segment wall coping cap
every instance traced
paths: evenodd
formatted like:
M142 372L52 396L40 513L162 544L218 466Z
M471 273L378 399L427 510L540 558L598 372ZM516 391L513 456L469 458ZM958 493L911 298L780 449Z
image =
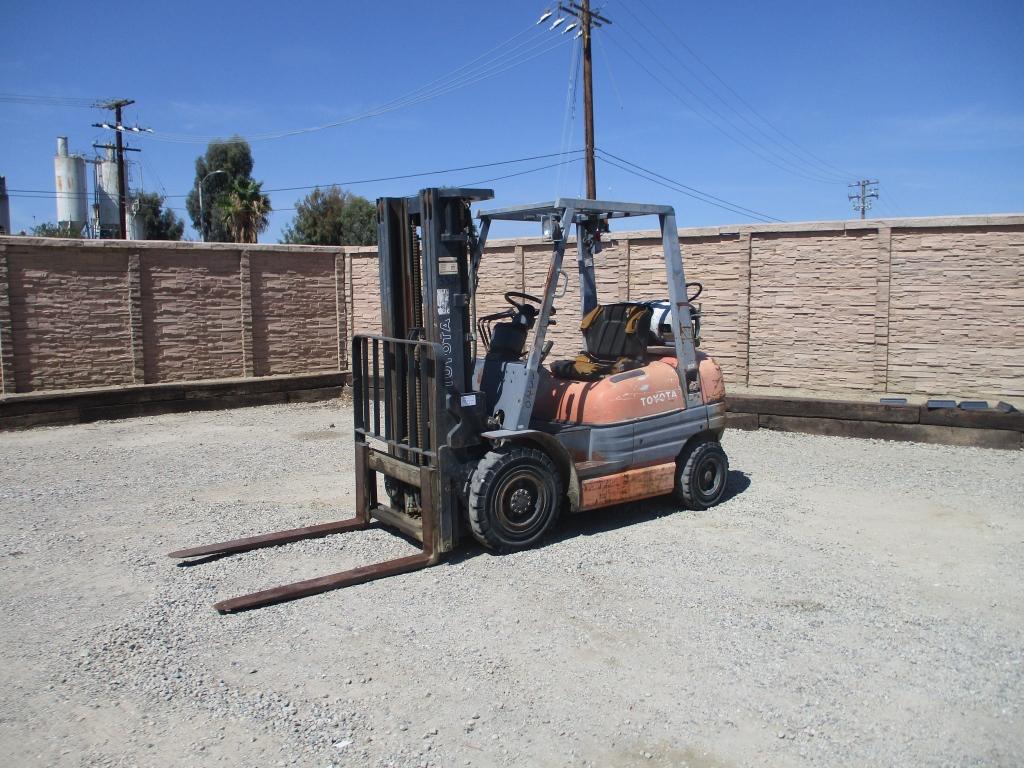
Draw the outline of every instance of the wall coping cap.
M766 224L741 224L685 228L678 228L680 239L764 234L814 232L847 232L876 231L881 228L897 229L926 229L983 226L1010 227L1024 225L1024 213L892 218L790 222ZM610 240L660 240L660 233L656 230L633 230L610 233ZM488 246L503 247L519 245L538 245L550 242L540 237L488 239Z
M766 234L816 232L851 232L876 231L881 228L896 229L935 229L986 226L991 227L1005 227L1024 226L1024 213L998 214L812 221L763 224L739 224L677 229L680 239ZM378 252L376 246L320 246L265 243L261 244L205 243L190 241L135 241L36 237L32 236L0 236L0 246L44 246L57 249L97 249L123 251L177 250L239 253L243 251L270 253L311 254L343 254L372 257ZM549 240L539 237L488 239L488 246L499 247L548 244ZM657 240L661 237L657 230L636 230L610 233L610 240Z
M254 252L310 254L335 254L349 250L359 250L355 247L298 245L290 244L273 244L205 243L193 241L159 241L57 238L26 236L0 236L0 245L13 247L20 246L44 246L55 249L96 249L124 251L172 250L221 252L238 253L244 251ZM370 250L376 253L376 248L371 245Z

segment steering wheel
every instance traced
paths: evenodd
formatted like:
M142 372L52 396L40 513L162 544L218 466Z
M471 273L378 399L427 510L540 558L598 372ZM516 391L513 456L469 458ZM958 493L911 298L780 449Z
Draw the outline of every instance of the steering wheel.
M541 299L530 294L516 291L504 292L504 299L518 312L530 317L535 317L539 312L540 305L543 303ZM553 316L556 312L553 306L550 312ZM524 302L530 302L537 305L536 307ZM524 301L515 301L519 299Z
M703 285L699 282L690 282L686 284L686 288L689 288L695 286L697 287L697 291L693 295L688 297L687 301L691 303L697 299L701 294L703 290Z

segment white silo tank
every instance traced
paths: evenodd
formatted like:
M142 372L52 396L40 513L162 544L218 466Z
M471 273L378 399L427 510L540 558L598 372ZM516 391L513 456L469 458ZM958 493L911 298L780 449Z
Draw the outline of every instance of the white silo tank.
M69 227L81 230L88 224L88 206L85 158L80 155L68 155L68 141L66 137L57 137L57 151L54 161L57 214L58 226Z
M103 238L116 238L120 236L120 221L118 201L118 171L113 149L107 149L105 156L94 163L95 173L94 189L100 229L99 236Z

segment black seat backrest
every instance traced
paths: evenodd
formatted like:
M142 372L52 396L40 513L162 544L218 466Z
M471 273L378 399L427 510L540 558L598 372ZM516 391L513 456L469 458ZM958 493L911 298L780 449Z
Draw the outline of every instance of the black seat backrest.
M604 361L615 361L621 358L639 359L645 351L649 336L652 311L651 306L633 303L624 302L614 304L600 305L586 315L583 319L580 327L586 342L586 351L593 358Z
M522 324L511 322L502 322L496 324L493 329L489 347L486 356L487 360L501 360L514 361L522 358L527 338L527 327Z

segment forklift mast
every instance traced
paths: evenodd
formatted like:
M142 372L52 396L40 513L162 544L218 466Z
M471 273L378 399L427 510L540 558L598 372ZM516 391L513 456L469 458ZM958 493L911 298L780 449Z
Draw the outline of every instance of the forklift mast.
M353 337L353 393L355 414L357 513L365 520L377 519L422 542L425 555L433 561L456 546L459 534L458 515L460 493L471 469L467 452L482 444L486 414L484 397L473 390L473 360L471 354L471 258L476 242L470 208L473 202L492 198L493 192L483 189L429 188L412 197L378 199L382 336L359 334ZM378 498L378 474L383 476L387 500Z
M382 331L384 337L414 341L424 341L439 345L443 410L428 427L437 431L440 443L456 449L478 444L483 426L483 399L473 397L474 362L471 341L472 272L470 261L476 242L470 207L473 202L492 199L491 189L429 188L412 197L378 199L379 249ZM411 399L403 388L395 389L385 407L396 415L421 409L424 393L417 389Z
M470 344L470 252L474 237L470 207L473 202L491 199L494 192L484 189L429 188L415 196L378 199L380 284L382 295L382 331L384 336L411 340L422 339L442 345L445 387L452 393L465 393L471 390L473 367Z

